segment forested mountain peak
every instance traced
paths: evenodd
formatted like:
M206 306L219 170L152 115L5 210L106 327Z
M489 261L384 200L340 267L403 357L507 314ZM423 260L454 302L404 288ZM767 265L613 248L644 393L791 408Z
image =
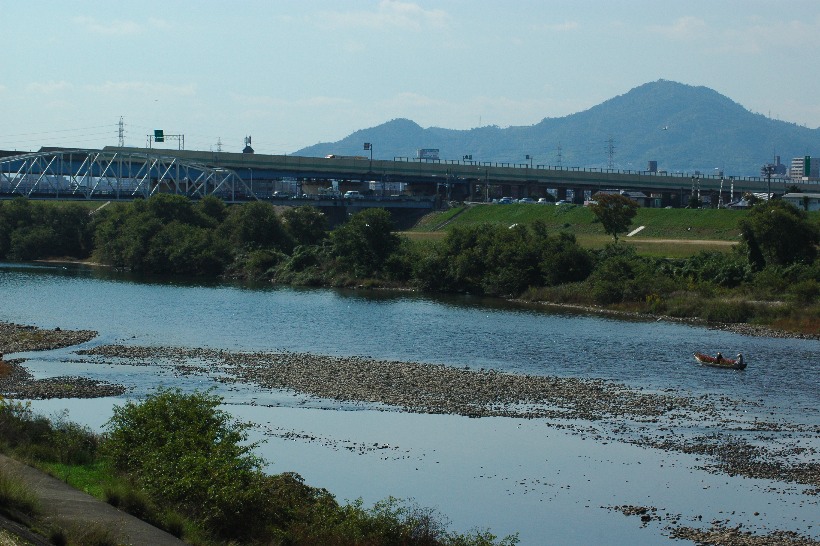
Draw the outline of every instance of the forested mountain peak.
M298 151L294 155L323 156L328 154L361 155L363 142L372 142L374 159L413 158L419 148L438 148L442 159L459 159L470 154L475 161L524 163L528 154L538 164L568 167L608 167L611 161L614 168L625 170L645 170L650 160L657 161L660 170L688 172L723 170L728 175L757 175L762 164L772 162L777 154L786 165L794 157L820 154L820 129L810 129L755 113L714 90L704 86L694 86L667 80L660 80L644 84L583 111L558 118L547 117L532 125L507 127L487 126L462 131L437 127L423 128L409 119L395 119L374 127L359 130L336 142L316 144Z

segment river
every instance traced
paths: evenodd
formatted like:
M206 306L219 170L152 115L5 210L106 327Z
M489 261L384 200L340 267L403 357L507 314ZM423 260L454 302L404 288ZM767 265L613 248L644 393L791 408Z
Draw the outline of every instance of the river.
M391 495L437 509L452 521L452 529L488 528L498 535L520 532L521 544L618 545L680 543L668 537L669 523L706 528L713 519L757 531L789 529L819 539L817 496L805 494L803 486L705 471L702 456L652 448L628 441L646 432L663 437L663 423L637 423L624 433L619 422L552 422L536 419L494 418L473 419L449 415L421 415L315 399L288 392L267 392L250 385L228 387L201 376L183 376L163 367L101 366L76 357L71 349L24 354L34 376L80 375L124 384L130 390L118 399L34 401L34 408L47 414L67 410L71 419L100 430L114 405L163 385L187 389L216 387L230 413L257 423L253 437L267 440L259 449L271 472L296 471L310 484L327 488L341 500L359 498L370 504ZM795 433L811 458L820 445L820 341L759 338L664 321L628 321L473 297L432 297L411 293L289 288L139 279L104 270L76 266L0 264L0 320L48 328L93 329L100 335L84 347L113 343L140 345L219 348L234 351L286 351L422 362L526 374L605 379L646 391L742 401L732 415L734 424L763 419L804 427ZM693 363L692 351L743 353L750 366L743 372L703 368ZM611 508L624 505L655 506L666 518L646 525ZM752 441L776 445L789 437L786 432L766 437L747 435ZM714 431L694 425L688 434Z

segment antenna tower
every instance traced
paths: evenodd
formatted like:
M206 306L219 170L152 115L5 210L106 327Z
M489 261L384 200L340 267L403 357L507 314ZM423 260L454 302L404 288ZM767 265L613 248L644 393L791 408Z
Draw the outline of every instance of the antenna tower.
M615 152L614 139L611 135L607 141L608 166L610 170L614 168L614 156Z
M122 116L121 115L119 119L118 130L118 146L122 148L123 146L124 148L124 121Z
M221 137L218 137L217 146L217 152L222 152L222 146Z

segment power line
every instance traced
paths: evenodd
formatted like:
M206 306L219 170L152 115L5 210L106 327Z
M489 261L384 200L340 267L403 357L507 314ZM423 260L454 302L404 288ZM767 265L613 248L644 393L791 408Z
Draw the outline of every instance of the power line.
M111 123L105 125L101 125L86 127L82 127L67 129L57 129L48 131L36 132L23 133L13 134L6 134L3 136L9 137L28 136L48 134L55 133L64 132L68 132L80 130L94 129L108 127L112 127Z

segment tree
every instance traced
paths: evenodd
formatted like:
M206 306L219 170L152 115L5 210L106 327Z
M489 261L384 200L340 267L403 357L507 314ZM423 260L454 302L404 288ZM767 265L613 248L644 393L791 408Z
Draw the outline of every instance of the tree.
M328 228L327 220L324 214L316 208L307 205L298 207L290 207L283 214L283 218L287 231L297 244L302 245L313 245L317 244L326 237L326 232Z
M757 268L768 265L787 265L800 262L811 264L817 256L817 246L820 241L820 231L816 224L812 223L805 212L782 200L769 200L768 202L755 206L744 220L740 222L741 236L745 244L750 262Z
M252 202L230 208L226 219L219 228L220 234L227 238L236 247L248 250L267 249L276 249L288 252L292 249L292 242L273 206L268 203L260 202Z
M596 194L595 199L596 203L589 207L602 224L606 233L613 236L616 242L618 239L618 234L627 231L633 219L637 212L638 204L624 196L616 194Z
M399 237L392 233L393 225L389 212L383 209L374 209L365 210L354 215L344 224L336 228L331 234L331 238L333 245L333 252L343 265L351 269L350 273L358 277L364 277L380 274L389 256L399 248L401 241Z

